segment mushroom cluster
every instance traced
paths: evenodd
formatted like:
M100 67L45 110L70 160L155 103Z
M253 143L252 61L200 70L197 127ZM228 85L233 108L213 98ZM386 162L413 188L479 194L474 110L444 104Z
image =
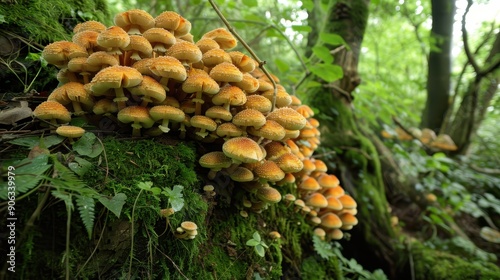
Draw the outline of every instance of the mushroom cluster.
M418 138L422 144L432 149L440 151L456 151L458 148L450 136L446 134L441 134L437 135L432 129L426 128L421 129L414 127L410 127L407 132L398 126L394 129L395 135L392 134L385 130L382 131L381 134L386 139L396 138L402 141L410 141L416 138Z
M208 169L208 179L214 179L218 172L224 173L249 192L242 204L250 211L261 212L270 204L281 202L284 185L295 186L296 204L301 200L305 203L300 211L309 215L313 224L324 231L328 239L340 239L342 234L341 229L347 230L357 223L355 201L343 192L336 177L328 174L325 163L311 156L320 143L319 122L315 119L313 110L296 97L288 94L275 75L266 75L252 58L239 51L231 51L238 43L230 32L222 28L212 29L195 42L190 32L191 23L175 12L166 11L155 17L142 10L134 9L117 14L114 18L114 26L107 27L97 21L88 21L75 26L72 41L59 41L45 46L42 55L46 61L60 69L57 77L61 85L51 93L47 100L35 109L34 116L56 125L70 122L71 114L89 119L107 118L124 128L128 123L134 137L144 135L155 136L170 134L206 143L213 143L218 149L203 155L199 160L200 165ZM188 229L184 229L178 236L192 238Z

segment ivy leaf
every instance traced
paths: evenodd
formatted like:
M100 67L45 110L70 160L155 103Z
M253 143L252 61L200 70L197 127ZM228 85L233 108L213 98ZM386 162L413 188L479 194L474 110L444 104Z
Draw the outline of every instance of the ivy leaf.
M327 47L323 46L314 46L312 49L312 50L314 54L315 55L324 62L324 63L329 64L333 63L334 59L334 58Z
M253 235L253 239L257 241L257 242L261 242L261 238L258 232L254 232Z
M260 244L260 242L254 239L251 239L247 241L246 244L248 246L256 246Z
M79 176L83 176L92 166L92 163L80 157L75 157L73 162L68 163L68 167Z
M97 157L103 150L103 148L99 141L97 141L97 137L93 133L89 132L86 132L80 139L73 144L73 147L74 151L83 156L87 156L91 158Z
M31 160L26 158L20 161L16 162L11 165L16 166L21 166L13 171L15 180L14 182L16 186L16 195L21 194L27 192L38 185L39 182L43 179L41 175L53 166L49 162L49 157L46 155L41 155ZM0 183L0 199L5 200L7 199L8 189L8 181L6 180Z
M103 196L98 198L99 202L100 202L110 211L118 217L116 218L120 218L120 216L123 206L125 203L127 196L123 193L119 193L110 199L108 198Z
M314 235L313 238L313 245L315 250L322 258L327 259L335 255L332 249L332 248L331 244L324 241L319 238L318 236Z
M319 63L321 64L317 64L310 66L309 65L309 70L314 74L329 83L337 80L343 77L343 71L341 67L337 65L329 64L323 64Z
M76 200L76 204L77 204L80 215L81 218L86 229L90 240L92 233L94 224L95 214L95 202L93 198L84 196L78 196Z
M176 212L181 210L183 208L184 204L184 200L182 192L184 188L182 185L176 185L171 189L167 187L166 187L162 193L162 194L166 195L169 199L169 202L171 206Z
M264 257L265 255L265 250L263 246L259 244L258 245L254 247L256 252L260 257Z

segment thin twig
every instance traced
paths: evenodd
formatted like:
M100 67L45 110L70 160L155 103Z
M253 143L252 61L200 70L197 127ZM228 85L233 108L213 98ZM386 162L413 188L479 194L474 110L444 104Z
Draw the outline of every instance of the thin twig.
M271 111L274 111L275 107L277 91L277 85L275 81L267 70L264 65L265 65L266 61L264 61L260 60L253 50L249 47L247 43L239 36L231 25L221 12L218 7L213 0L209 0L209 2L217 14L226 26L228 29L245 48L257 62L259 66L259 67L272 83L274 91L273 96L272 104L272 108Z
M183 274L181 270L176 264L170 257L160 250L157 251L159 252L169 260L170 260L170 261L177 270L185 279L189 280L189 278L185 275Z

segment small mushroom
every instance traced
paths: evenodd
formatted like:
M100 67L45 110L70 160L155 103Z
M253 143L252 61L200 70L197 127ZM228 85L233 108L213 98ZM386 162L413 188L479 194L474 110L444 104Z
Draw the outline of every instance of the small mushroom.
M86 131L82 128L77 126L65 125L64 126L60 126L56 129L56 133L61 136L66 137L68 138L71 144L75 143L74 142L74 139L77 138L82 137L85 132Z
M140 137L141 133L140 132L141 128L149 128L153 126L154 120L150 117L148 109L144 107L140 106L131 106L123 109L119 111L117 116L119 121L123 123L131 123L133 130L132 137Z

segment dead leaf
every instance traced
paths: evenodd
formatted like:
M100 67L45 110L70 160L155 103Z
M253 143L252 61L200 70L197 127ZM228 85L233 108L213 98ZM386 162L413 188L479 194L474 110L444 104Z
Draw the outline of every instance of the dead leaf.
M30 107L29 109L28 102L26 101L22 101L18 102L17 106L12 108L6 109L0 111L0 124L7 125L14 125L19 121L32 116L32 111ZM10 102L9 105L13 103L15 102Z

